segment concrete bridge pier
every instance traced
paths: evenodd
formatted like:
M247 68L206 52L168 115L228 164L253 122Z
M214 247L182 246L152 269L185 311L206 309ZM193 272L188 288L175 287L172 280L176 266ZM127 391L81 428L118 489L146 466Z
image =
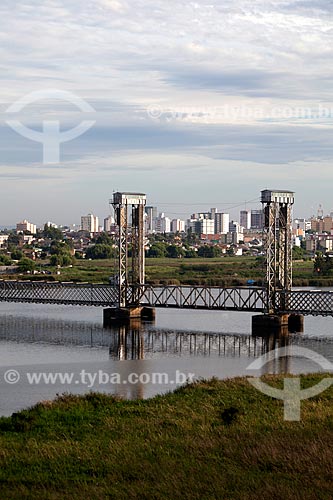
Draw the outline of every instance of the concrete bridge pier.
M293 333L303 333L304 331L304 316L300 314L290 314L288 319L288 323L289 331Z
M299 314L268 314L266 315L258 315L252 316L252 334L255 335L260 336L272 334L282 335L290 333L303 333L304 329L304 316Z
M109 327L115 324L119 324L120 323L124 324L128 323L133 319L150 321L154 321L156 314L155 308L151 307L141 306L130 306L126 307L114 307L108 308L103 310L103 327Z

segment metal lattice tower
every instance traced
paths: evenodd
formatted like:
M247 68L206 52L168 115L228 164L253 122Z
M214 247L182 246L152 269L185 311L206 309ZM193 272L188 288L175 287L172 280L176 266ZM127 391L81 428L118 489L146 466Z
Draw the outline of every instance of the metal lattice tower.
M290 191L270 190L263 190L261 193L261 201L263 205L264 225L264 244L266 255L266 282L268 297L268 308L270 313L278 312L275 300L275 292L279 290L290 291L292 284L292 206L294 202L294 192ZM285 309L287 304L279 304L279 309Z
M146 204L146 195L141 193L115 192L110 202L114 208L116 216L116 221L119 228L118 237L118 278L117 283L119 295L119 307L125 307L129 305L135 305L138 301L138 285L144 285L145 267L144 242L144 207ZM131 229L132 259L131 273L129 273L128 258L128 243L130 238L129 229ZM128 288L132 286L132 291L130 303L128 297ZM131 207L131 220L129 225L129 207Z

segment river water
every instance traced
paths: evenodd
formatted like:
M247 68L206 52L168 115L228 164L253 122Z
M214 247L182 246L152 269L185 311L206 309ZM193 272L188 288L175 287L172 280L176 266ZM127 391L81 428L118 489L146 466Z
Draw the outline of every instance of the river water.
M127 327L102 328L102 308L24 304L0 303L0 415L7 415L43 400L49 400L64 392L78 393L101 391L129 398L146 398L175 389L186 380L214 377L226 378L242 375L256 375L264 373L295 373L327 370L327 366L319 366L315 357L318 353L333 363L333 318L305 317L304 334L292 334L282 339L251 337L251 313L158 309L155 323L134 323ZM253 361L278 347L296 347L309 349L311 359L290 355L264 361L260 370L255 371L247 369Z

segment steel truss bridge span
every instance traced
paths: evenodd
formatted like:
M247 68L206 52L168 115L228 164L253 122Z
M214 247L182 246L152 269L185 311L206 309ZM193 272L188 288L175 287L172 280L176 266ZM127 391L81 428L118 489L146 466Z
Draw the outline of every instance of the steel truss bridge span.
M142 306L200 309L208 309L264 312L267 307L267 294L265 288L249 287L233 287L227 288L196 286L163 286L140 285L127 288L127 299L130 303L133 296L137 299ZM0 281L0 301L12 302L92 306L107 307L118 306L118 288L108 285L79 283L57 282L11 281Z
M127 299L130 303L133 297L139 300L139 305L166 308L220 310L268 313L268 296L267 289L263 287L242 287L184 286L169 285L165 286L138 285L127 288ZM118 293L118 288L110 285L81 283L24 281L2 280L0 284L0 302L13 302L87 306L108 307L117 306L119 298ZM274 295L275 306L282 313L291 313L309 315L333 316L333 291L309 290L301 290L281 291L277 290Z
M160 287L162 286L143 285L138 292L140 305L147 306L169 308L223 310L257 312L265 312L267 309L267 293L265 288L259 287L230 287L226 288L209 286L181 286L171 285Z
M275 306L280 313L320 316L333 316L333 291L321 290L294 290L288 291L282 290L275 293Z
M35 303L44 304L49 304L91 306L107 307L117 302L118 298L118 290L113 287L101 284L54 282L13 281L0 281L0 301L7 302Z

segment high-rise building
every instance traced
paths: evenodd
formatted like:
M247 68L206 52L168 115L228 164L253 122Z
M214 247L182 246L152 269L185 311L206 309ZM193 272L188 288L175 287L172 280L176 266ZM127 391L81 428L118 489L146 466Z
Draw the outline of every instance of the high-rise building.
M54 228L58 228L58 225L50 221L46 222L46 225L49 227Z
M251 211L247 210L244 210L240 211L240 225L246 230L250 229L251 227Z
M212 219L212 215L211 212L202 212L198 213L195 213L191 215L191 219L195 219L199 220L204 219Z
M104 232L110 233L113 225L115 224L115 218L110 215L104 219L104 221L103 228Z
M99 224L98 217L93 215L94 214L89 214L86 216L81 216L81 230L86 231L90 233L98 233L99 229Z
M146 229L147 233L151 233L155 231L156 229L155 224L156 226L157 212L157 207L149 206L145 206L146 222Z
M214 220L206 218L192 218L187 220L187 229L191 231L193 233L200 235L205 234L203 235L213 234L215 233Z
M312 218L311 221L311 229L316 232L323 233L321 232L326 232L330 233L333 229L333 221L332 217L328 216L326 216L322 218Z
M173 219L171 222L171 231L172 233L183 232L185 231L185 223L183 220L177 219Z
M210 219L200 219L198 223L198 229L199 229L198 233L201 234L205 235L214 234L215 232L215 224L214 220Z
M230 217L228 213L221 213L217 212L215 213L214 222L214 230L215 234L226 234L229 230L229 223Z
M164 213L160 213L158 217L156 218L155 223L155 231L158 233L167 233L171 232L171 219L167 217L166 217Z
M36 225L31 223L26 220L22 220L24 221L17 223L16 228L16 232L19 233L29 232L34 235L37 231L37 229Z
M229 224L229 232L234 233L243 233L243 226L241 226L238 222L234 221L231 221Z
M262 230L263 228L263 211L261 210L251 210L251 229L255 229Z

